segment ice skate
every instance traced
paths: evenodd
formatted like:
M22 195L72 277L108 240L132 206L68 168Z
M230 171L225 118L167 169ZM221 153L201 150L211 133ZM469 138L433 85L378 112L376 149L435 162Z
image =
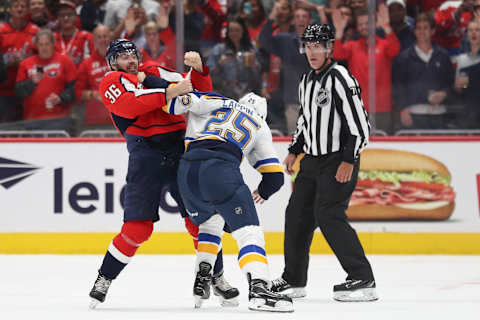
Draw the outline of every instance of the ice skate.
M89 294L91 298L90 307L89 305L90 309L94 309L99 303L104 303L109 288L111 284L112 280L99 273L94 285Z
M334 300L345 302L365 302L378 300L378 296L376 292L376 285L374 280L347 280L346 282L338 285L334 285Z
M258 279L251 279L248 273L249 283L249 309L256 311L281 312L294 312L293 303L291 298L285 295L276 293L269 290L267 284L264 280Z
M278 278L273 280L272 279L272 284L271 291L281 294L284 294L293 299L306 297L306 291L305 287L295 287L291 286L288 282L281 277Z
M195 308L200 308L204 300L209 299L210 295L210 286L212 275L211 277L211 272L212 268L210 264L206 262L201 262L199 265L199 270L196 275L193 289L193 293L195 302Z
M212 278L212 284L214 295L219 297L220 304L225 307L235 307L239 305L238 297L239 293L238 289L233 287L227 282L222 273L221 275Z

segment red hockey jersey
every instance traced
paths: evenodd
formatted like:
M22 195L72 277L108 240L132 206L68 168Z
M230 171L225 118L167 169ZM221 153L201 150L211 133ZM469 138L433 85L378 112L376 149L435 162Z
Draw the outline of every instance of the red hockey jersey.
M181 130L186 130L185 117L172 115L166 113L162 111L162 107L166 105L165 89L145 89L138 81L137 76L121 72L110 72L105 77L100 84L99 91L107 108L110 112L114 124L123 135L128 134L136 135L146 137ZM156 65L142 66L141 72L161 77L170 82L177 82L183 79L182 75L170 69ZM208 68L204 65L204 73L199 73L194 70L191 73L191 78L194 88L203 91L211 90L212 86L211 80L208 72Z

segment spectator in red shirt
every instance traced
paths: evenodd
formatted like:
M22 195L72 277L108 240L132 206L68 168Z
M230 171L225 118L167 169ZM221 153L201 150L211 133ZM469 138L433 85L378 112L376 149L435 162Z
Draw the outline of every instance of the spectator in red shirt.
M108 109L104 106L102 98L99 94L98 89L99 85L105 74L109 69L105 57L107 49L112 37L112 32L105 25L98 25L93 32L94 51L91 56L83 61L80 65L78 71L78 76L75 82L75 95L78 100L85 104L84 112L84 116L78 117L83 119L82 130L89 129L108 129L113 128L110 116Z
M470 22L473 13L475 0L463 0L462 2L458 1L448 1L443 4L435 14L436 26L435 33L433 39L433 41L448 51L450 55L454 55L460 53L459 47L464 36L469 22Z
M57 12L57 16L59 27L59 33L55 34L56 42L56 50L61 54L69 56L76 65L79 65L84 59L88 58L93 50L93 38L92 34L86 31L80 30L77 28L76 21L78 17L76 11L76 5L74 2L67 0L60 0L59 4L59 8Z
M157 23L151 21L146 24L144 28L144 32L146 39L146 46L142 49L139 50L142 56L142 62L145 63L148 61L153 61L160 65L168 68L175 69L176 65L175 48L175 42L171 41L168 43L163 43L160 36L159 27Z
M392 99L391 94L392 80L391 73L392 61L400 51L400 42L390 26L388 8L383 4L379 6L377 17L377 25L383 28L386 35L385 39L376 36L375 53L376 87L375 108L375 123L377 128L391 134L393 124L392 113ZM358 10L356 18L357 26L357 31L361 38L358 40L342 43L343 32L347 24L347 20L338 14L333 14L333 20L336 31L336 37L333 55L334 59L347 60L349 68L353 75L358 80L362 90L361 96L366 106L367 111L369 111L369 82L368 77L369 73L368 52L368 11L364 10Z
M54 50L55 42L54 36L52 31L48 29L41 29L34 38L34 42L38 49L38 54L32 56L24 60L20 64L17 76L16 90L17 96L22 99L24 108L23 117L24 120L45 120L36 122L36 129L50 129L70 131L72 127L71 110L71 104L74 100L74 81L76 77L76 67L69 57L60 54Z
M5 122L19 120L21 117L20 113L21 111L20 102L15 96L15 82L18 70L18 66L22 60L29 56L33 53L32 38L39 31L38 27L27 21L28 9L28 0L11 0L9 9L10 17L7 21L0 23L0 50L3 55L4 62L7 68L7 81L0 84L0 123Z

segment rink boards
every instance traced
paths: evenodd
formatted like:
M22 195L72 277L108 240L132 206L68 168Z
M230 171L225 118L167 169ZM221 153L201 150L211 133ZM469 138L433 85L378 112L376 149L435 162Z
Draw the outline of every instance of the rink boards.
M124 143L119 140L107 139L99 141L80 139L76 140L1 140L0 145L0 208L1 212L0 235L0 253L103 253L114 235L120 229L122 222L122 192L125 180L128 157ZM367 252L378 254L480 254L480 225L479 202L480 167L480 139L470 138L430 138L426 140L421 138L400 139L378 138L370 144L371 148L395 149L416 152L429 156L443 163L451 173L453 187L456 193L455 209L451 217L444 221L373 221L353 223ZM184 231L183 223L169 194L161 194L160 222L156 224L154 236L139 250L145 253L193 253L191 239ZM257 207L262 226L266 232L267 250L271 253L282 253L284 213L291 191L291 184L288 176L282 189L263 205ZM242 170L251 189L255 189L262 177L244 161L242 165ZM329 249L321 234L317 233L312 246L312 253L330 253ZM286 156L288 141L280 140L274 143L281 161ZM235 253L237 248L228 234L223 243L225 253Z

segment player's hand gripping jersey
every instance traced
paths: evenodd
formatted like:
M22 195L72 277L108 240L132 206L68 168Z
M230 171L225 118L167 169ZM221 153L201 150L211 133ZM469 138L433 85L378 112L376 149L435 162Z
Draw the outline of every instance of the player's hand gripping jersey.
M137 76L122 72L115 71L106 74L99 86L99 91L103 99L105 105L110 112L113 122L122 135L129 134L146 137L185 129L185 120L183 116L179 115L178 116L166 114L161 109L166 103L165 96L166 88L147 89L139 82ZM171 82L181 81L187 73L181 74L166 68L154 65L144 66L141 70L149 76L159 76L167 79ZM208 69L204 66L205 71L202 74L195 71L191 71L191 78L193 86L201 90L211 90L211 82ZM160 95L157 93L164 93Z
M178 115L188 112L188 118L187 129L185 138L187 149L189 144L195 141L206 140L219 140L232 143L241 150L254 168L263 173L284 172L273 146L271 132L265 120L253 109L236 101L212 92L194 92L189 94L172 99L164 108L167 113Z

